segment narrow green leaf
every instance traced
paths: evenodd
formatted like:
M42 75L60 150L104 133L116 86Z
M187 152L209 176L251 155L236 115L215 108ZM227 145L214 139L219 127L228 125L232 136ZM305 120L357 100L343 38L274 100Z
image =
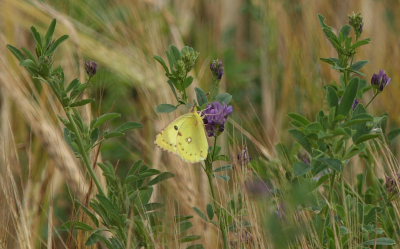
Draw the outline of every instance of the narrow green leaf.
M232 99L232 95L231 95L228 93L221 93L219 94L215 97L216 102L217 101L218 101L222 103L229 104Z
M71 81L71 82L66 89L66 92L68 92L77 87L80 83L78 79L75 79Z
M42 41L41 36L34 26L32 26L31 29L32 34L36 42L37 45L41 50L42 46Z
M230 177L226 175L216 175L216 177L221 179L227 182L230 180Z
M222 166L217 168L212 171L214 172L220 172L224 171L231 170L233 169L232 165L224 165L226 166Z
M212 205L211 204L207 204L207 209L206 207L207 211L207 214L209 219L212 220L214 217L214 209Z
M192 227L193 227L193 224L189 221L184 221L180 223L179 226L180 230L179 228L179 233L181 233L181 234L185 232Z
M153 58L160 63L163 67L166 73L169 74L169 70L165 62L162 57L158 56L154 56Z
M51 45L47 50L46 53L46 55L50 55L56 50L59 45L67 39L70 37L68 35L64 35L59 38L52 44Z
M96 230L90 235L85 244L87 246L91 246L99 242L106 242L107 240L107 239L103 234L104 231L106 231L106 229L100 229Z
M123 132L125 132L129 130L141 128L144 126L140 123L136 122L127 122L123 124L114 131L125 133Z
M160 113L168 113L176 110L177 108L176 106L169 104L161 104L156 107L156 111Z
M19 61L21 61L25 59L25 57L20 50L15 47L11 45L7 45L7 47L14 55Z
M289 113L288 116L294 120L298 121L299 122L304 126L306 126L311 123L306 117L300 114L296 113Z
M117 118L121 117L121 114L117 113L107 113L105 114L104 114L93 121L92 122L91 128L93 129L101 126L106 122L111 120Z
M394 245L396 244L395 240L394 240L390 238L382 237L375 239L366 241L362 244L365 246L369 246L382 245Z
M295 176L302 176L308 173L312 169L311 165L307 164L303 162L296 162L294 165L294 172Z
M347 116L347 115L352 107L353 104L357 94L358 85L359 81L359 78L353 78L350 82L346 88L338 108L338 115L342 115Z
M67 221L63 226L63 228L68 229L68 230L73 229L87 231L91 231L94 229L91 226L85 223L78 221Z
M355 144L359 144L368 140L376 138L380 136L380 134L365 134L363 135L362 135L358 137L357 138L354 142Z
M368 63L368 61L366 60L363 60L356 62L351 65L350 69L354 71L359 71L362 67Z
M291 134L304 149L310 153L312 152L312 147L310 142L306 136L305 137L304 133L298 130L292 129L293 130L289 130L289 131Z
M194 211L204 220L208 222L208 218L207 217L199 208L195 207L193 207Z
M354 43L351 48L354 49L358 48L359 47L370 43L371 41L371 39L367 38L368 39L361 40Z
M201 88L197 88L197 86L195 89L197 101L199 106L203 106L204 104L208 103L208 99L206 94Z
M154 210L162 208L164 205L161 203L148 203L144 205L145 210L148 211L154 211Z
M334 170L339 172L342 171L343 167L342 162L340 160L332 158L322 158L318 159L318 161L326 165L330 168Z
M391 141L397 137L399 134L400 136L400 128L396 128L398 129L394 129L389 132L388 137L389 141Z
M193 80L194 80L192 76L188 76L183 83L182 88L184 88L180 90L183 90L187 88L192 84Z
M32 69L36 69L36 63L30 59L26 59L22 61L21 62L20 64L25 67Z
M330 107L337 107L339 99L338 98L337 91L334 87L330 86L328 86L326 87L327 91L327 98L329 106Z
M153 179L148 183L149 186L153 185L170 178L175 176L173 175L175 174L173 174L169 172L163 172Z
M56 25L56 19L53 19L49 27L45 36L45 43L43 47L46 48L47 48L52 40Z
M111 138L124 136L125 134L121 132L107 132L104 134L104 138L108 139Z

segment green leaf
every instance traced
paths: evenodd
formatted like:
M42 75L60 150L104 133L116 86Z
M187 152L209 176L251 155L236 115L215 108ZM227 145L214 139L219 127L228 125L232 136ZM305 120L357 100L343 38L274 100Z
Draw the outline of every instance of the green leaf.
M199 208L195 207L193 207L194 211L204 220L208 222L208 218L206 216Z
M47 55L49 56L50 55L56 50L59 45L67 39L70 37L68 35L64 35L62 36L55 41L55 42L51 44L51 46L47 49L46 54Z
M340 33L342 39L347 38L351 30L351 27L349 25L345 25L341 28Z
M371 39L367 38L368 39L361 40L354 43L351 48L354 49L358 48L359 47L370 43L371 41Z
M222 166L217 168L212 171L214 172L220 172L224 171L231 170L233 169L232 165L224 165L226 166Z
M11 45L7 45L7 47L14 55L19 61L21 61L25 59L25 57L20 50L15 47Z
M365 246L369 246L382 245L394 245L396 244L395 240L394 240L390 238L382 237L375 239L366 241L362 244Z
M32 69L36 69L36 63L30 59L24 59L26 60L22 60L20 64L25 67Z
M214 217L214 209L212 205L211 204L207 204L207 209L206 207L207 211L207 214L209 219L212 220Z
M190 76L186 78L183 83L182 88L184 88L179 90L183 90L182 91L187 88L192 84L193 80L194 80L192 76Z
M221 179L227 182L230 180L230 177L226 175L216 175L216 177Z
M141 128L144 126L140 123L136 122L127 122L123 124L114 131L123 133L129 130Z
M41 48L42 48L42 41L41 36L34 26L32 26L31 29L32 34L35 40L38 47Z
M106 231L106 229L99 229L97 230L96 230L90 235L85 244L86 246L90 246L95 244L101 241L103 242L107 241L107 239L103 234L104 231Z
M350 68L351 70L356 71L360 70L363 66L367 64L369 62L366 60L361 60L363 61L359 61L352 64Z
M70 84L68 86L66 90L66 92L68 92L77 87L80 83L81 82L77 79L73 79L75 80L72 80Z
M394 129L389 132L388 137L389 141L391 141L397 137L399 134L400 136L400 128L396 128L398 129Z
M303 162L296 162L294 165L294 172L295 176L302 176L308 173L312 169L311 165L307 164Z
M305 137L304 133L298 130L292 129L293 130L289 130L289 131L291 134L304 149L310 153L312 152L312 147L310 142L306 136Z
M72 107L76 107L81 106L94 102L94 99L84 99L73 103L68 106Z
M169 74L169 70L165 62L162 57L158 56L154 56L153 58L160 63L163 67L166 73Z
M186 221L193 218L194 217L190 215L188 216L182 216L178 215L176 216L175 217L175 221L177 222L181 222Z
M163 172L153 179L148 183L149 186L152 185L156 184L160 182L170 178L175 176L173 175L175 174L173 174L169 172Z
M55 30L56 24L56 19L53 19L49 27L45 36L45 41L44 48L48 47L51 41Z
M353 104L357 94L358 85L359 81L359 78L353 78L350 82L346 88L338 108L338 115L342 115L347 116L347 115L352 107Z
M183 221L185 222L181 222L179 225L179 229L180 227L179 231L180 233L184 233L185 232L193 226L193 224L189 221Z
M93 129L102 126L104 123L113 119L121 117L121 114L117 113L106 113L96 119L92 121L91 128Z
M220 102L223 103L228 104L230 103L232 99L232 95L231 95L228 93L222 93L218 94L215 98L215 100Z
M177 108L176 106L169 104L161 104L156 107L156 111L160 113L168 113L176 110Z
M328 86L326 87L327 91L327 97L328 103L330 107L337 107L339 99L338 98L337 91L334 87L330 86Z
M208 103L208 99L206 94L201 88L197 88L197 86L195 89L197 101L199 106L203 106L203 105Z
M362 135L358 137L357 136L357 140L356 138L354 142L356 144L359 144L368 140L376 138L380 136L382 134L365 134L363 135Z
M153 211L157 209L159 209L165 206L161 203L148 203L144 205L145 210L148 211Z
M340 62L338 58L320 58L320 60L334 66L337 65L339 65Z
M191 236L186 236L180 239L180 242L184 243L185 242L189 242L197 240L201 238L201 236L197 235L189 235Z
M104 138L105 138L109 139L107 138L120 137L125 135L125 134L121 132L107 132L104 134Z
M298 121L299 122L304 126L306 126L311 123L306 117L300 114L296 113L289 113L288 116L294 120Z
M318 161L326 165L330 168L334 170L339 172L342 171L343 167L342 162L340 160L332 158L322 158L318 159Z

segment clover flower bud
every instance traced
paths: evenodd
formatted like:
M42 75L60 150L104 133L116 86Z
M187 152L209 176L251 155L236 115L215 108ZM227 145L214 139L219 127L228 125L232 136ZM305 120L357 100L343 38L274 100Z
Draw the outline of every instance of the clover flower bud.
M222 77L224 73L224 67L222 61L218 60L213 60L210 64L210 70L211 70L213 74L216 79L221 80Z
M88 76L91 77L95 75L97 71L97 63L93 61L86 61L85 64L85 69Z
M363 19L361 15L361 13L354 13L353 11L353 14L349 16L349 23L353 28L355 31L357 39L361 34L363 30Z
M378 74L376 74L374 73L371 79L371 84L376 90L380 92L391 82L391 77L390 79L384 70L380 70Z

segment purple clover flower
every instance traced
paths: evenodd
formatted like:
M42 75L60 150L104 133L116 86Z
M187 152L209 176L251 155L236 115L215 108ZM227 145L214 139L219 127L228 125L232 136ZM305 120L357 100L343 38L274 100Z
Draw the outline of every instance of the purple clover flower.
M210 70L211 70L213 74L216 79L221 80L224 73L224 67L222 61L218 60L213 60L210 65Z
M372 86L380 92L391 82L391 78L389 78L389 77L384 70L380 70L378 75L374 73L371 79L371 82Z
M205 110L203 112L203 117L204 115L203 121L205 125L206 130L209 137L215 137L219 135L224 131L224 127L228 117L233 111L233 107L224 103L221 103L217 101L209 104Z

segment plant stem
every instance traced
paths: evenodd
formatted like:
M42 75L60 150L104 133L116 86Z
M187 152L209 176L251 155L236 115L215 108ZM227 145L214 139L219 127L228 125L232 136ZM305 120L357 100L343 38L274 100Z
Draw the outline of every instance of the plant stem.
M213 150L211 157L211 160L206 160L205 163L206 163L205 172L207 176L213 201L213 205L216 211L216 213L218 217L219 223L219 227L222 233L223 239L224 249L229 249L229 245L228 236L225 224L225 220L222 214L221 209L218 204L217 202L214 185L213 182L213 169L212 165L213 163L213 159L215 155L215 151L217 139L215 136Z
M376 97L380 92L376 92L375 94L365 107L366 109L370 104Z
M82 138L78 128L72 116L71 110L66 108L63 110L65 110L67 117L69 121L72 125L73 131L75 134L77 139L78 147L80 153L82 157L83 163L88 171L91 177L95 183L99 193L105 196L105 194L99 181L91 165L89 157L84 148Z

